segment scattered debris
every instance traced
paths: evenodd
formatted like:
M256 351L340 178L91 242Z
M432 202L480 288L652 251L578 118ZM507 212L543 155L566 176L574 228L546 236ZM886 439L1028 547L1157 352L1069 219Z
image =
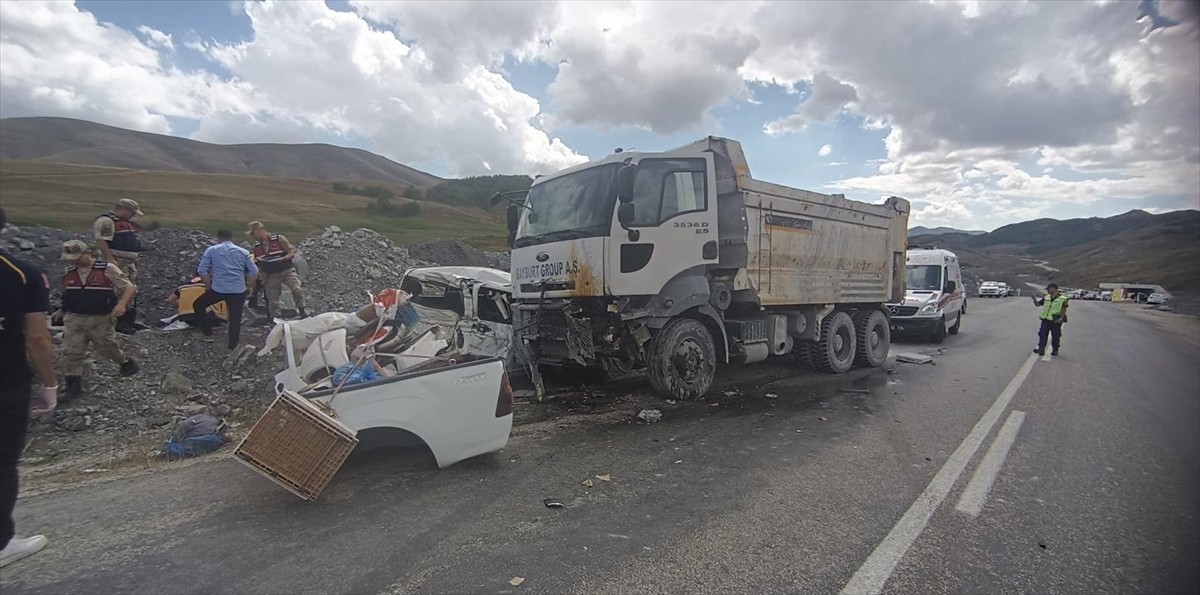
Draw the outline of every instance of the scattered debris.
M545 507L555 509L564 508L565 506L561 500L556 498L548 498L543 500Z
M817 419L820 421L827 421L827 418L823 416L819 416Z
M726 397L733 396L739 394L738 390L734 389L730 390L728 390L723 393Z
M192 389L192 382L185 376L177 372L168 372L163 378L161 385L161 389L165 395L183 395L189 393Z
M870 394L870 389L846 388L842 388L838 391L842 393L857 394Z
M519 586L525 582L525 577L515 576L508 582L511 586L515 587Z
M592 479L587 479L581 482L581 484L585 487L589 488L594 487L594 483Z
M662 419L662 414L660 410L656 409L642 409L637 416L637 418L648 423L656 423Z
M896 355L896 360L899 362L918 364L932 363L933 357L926 355L911 353L902 353Z
M683 459L679 459L674 462L674 464L679 464L683 463Z
M611 480L611 475L609 474L604 474L602 475L596 475L595 478L601 481L606 482L610 482Z
M778 399L779 395L775 393L765 393L764 396L768 399Z

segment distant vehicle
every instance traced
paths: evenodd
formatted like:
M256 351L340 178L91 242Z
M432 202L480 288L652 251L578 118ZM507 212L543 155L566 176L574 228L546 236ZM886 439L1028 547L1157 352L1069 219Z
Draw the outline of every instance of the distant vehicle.
M1017 289L1012 286L1004 285L1005 289L1005 297L1013 297L1017 295Z
M1112 301L1112 291L1102 291L1099 298L1103 301Z
M980 284L977 295L979 297L1000 297L1005 294L1002 284L992 281L985 281Z
M887 304L891 317L890 327L894 334L910 333L926 335L933 343L941 343L947 334L954 335L958 334L966 307L966 293L963 287L959 261L955 253L942 249L909 249L907 253L906 282L906 296L902 303Z
M1165 304L1169 299L1165 294L1159 293L1151 293L1146 299L1146 304L1158 305Z

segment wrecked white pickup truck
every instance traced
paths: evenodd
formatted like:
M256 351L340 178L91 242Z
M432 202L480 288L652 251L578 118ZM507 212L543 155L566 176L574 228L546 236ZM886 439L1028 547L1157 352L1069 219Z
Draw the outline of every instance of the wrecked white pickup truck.
M454 332L450 339L453 349L463 354L498 357L505 360L510 373L518 373L523 369L512 352L513 340L512 315L510 304L512 289L510 273L491 268L465 267L426 267L407 270L401 284L401 289L411 294L410 302L421 316L414 329L418 332L435 325Z

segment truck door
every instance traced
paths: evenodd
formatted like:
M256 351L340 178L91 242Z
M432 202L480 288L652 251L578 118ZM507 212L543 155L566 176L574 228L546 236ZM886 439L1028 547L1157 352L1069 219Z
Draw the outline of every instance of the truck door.
M656 295L670 279L686 269L718 261L716 186L712 155L693 157L645 158L636 163L638 167L634 180L634 220L626 229L615 217L609 243L606 271L606 283L609 295Z

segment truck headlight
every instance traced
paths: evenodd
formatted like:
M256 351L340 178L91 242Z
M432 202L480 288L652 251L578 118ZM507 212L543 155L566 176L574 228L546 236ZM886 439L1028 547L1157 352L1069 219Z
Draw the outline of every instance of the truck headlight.
M937 305L934 303L930 303L920 308L917 314L919 316L930 316L935 314L937 310Z

